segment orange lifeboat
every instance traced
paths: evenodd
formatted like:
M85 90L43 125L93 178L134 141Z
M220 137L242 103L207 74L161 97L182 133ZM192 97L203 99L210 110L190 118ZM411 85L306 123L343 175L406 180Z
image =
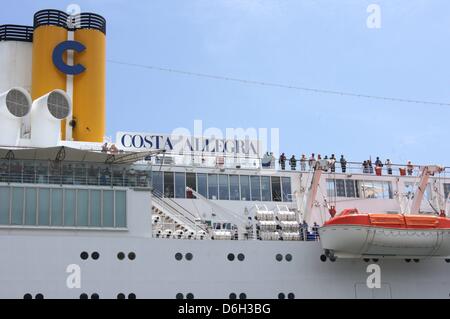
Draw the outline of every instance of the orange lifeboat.
M322 247L331 260L337 257L342 258L367 258L372 257L401 258L450 257L450 218L427 215L381 214L373 214L361 213L356 209L346 209L340 214L327 221L319 230Z

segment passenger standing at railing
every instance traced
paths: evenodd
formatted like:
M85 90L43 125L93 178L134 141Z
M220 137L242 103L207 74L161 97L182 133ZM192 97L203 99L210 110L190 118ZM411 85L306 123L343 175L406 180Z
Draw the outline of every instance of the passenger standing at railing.
M378 167L383 167L383 164L379 157L377 157L375 162L375 166Z
M307 161L308 161L305 155L303 153L300 161L301 172L302 170L303 172L307 170L306 169Z
M293 156L291 157L290 162L291 170L294 171L296 170L297 162L296 157L295 159L295 155L291 155Z
M283 152L280 156L279 161L280 167L281 165L281 170L285 170L286 160L285 152L284 154Z
M324 172L328 172L330 166L330 162L328 158L328 156L324 156L326 157L322 160L320 160L320 164L321 168Z
M336 169L336 159L335 154L332 154L330 160L330 168L332 173L335 173Z
M342 173L346 173L347 166L347 162L344 156L345 155L341 155L340 161Z
M411 161L408 161L407 164L407 172L409 176L412 176L413 175L414 167L415 166L413 166Z
M276 159L272 152L270 154L270 167L271 169L275 169L275 165Z
M308 164L309 162L309 168L310 170L314 169L315 171L316 166L316 162L315 155L313 152L310 158Z
M363 167L363 172L364 174L368 174L369 172L369 168L368 161L364 161L362 165Z
M372 174L374 173L374 171L371 159L370 159L367 161L369 169L369 173Z
M387 169L388 175L392 175L393 173L392 167L392 163L391 163L390 159L387 159L385 163Z

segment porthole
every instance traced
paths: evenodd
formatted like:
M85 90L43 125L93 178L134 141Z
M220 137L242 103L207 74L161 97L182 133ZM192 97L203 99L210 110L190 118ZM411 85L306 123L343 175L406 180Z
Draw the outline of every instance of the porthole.
M184 256L180 253L176 253L175 255L175 259L178 261L181 261L183 257Z
M235 255L231 253L229 255L228 253L227 259L230 261L234 261L235 257Z
M291 254L287 254L285 257L286 261L291 262L293 258Z
M98 260L100 256L101 255L97 252L93 252L91 255L91 258L94 260Z
M289 293L288 295L288 299L292 300L295 299L295 294L293 293Z
M245 255L243 254L239 254L238 257L239 262L240 261L244 261L245 259Z
M131 260L135 260L136 258L136 254L133 252L131 252L128 254L128 258Z
M120 260L124 260L125 258L125 254L122 252L120 252L117 254L117 258Z
M23 298L23 299L28 300L32 299L32 295L28 293L24 295Z
M80 295L80 299L82 300L86 300L90 298L89 297L86 293L84 293Z
M191 261L193 258L193 254L191 253L187 253L185 257L187 259L185 260Z
M136 295L134 293L130 293L128 296L128 299L134 299L132 300L136 299Z
M176 296L176 300L177 299L179 300L184 299L184 295L182 293L178 293Z
M39 299L40 300L44 299L44 296L43 295L39 293L39 295L38 293L35 297L35 299Z
M83 252L80 254L80 258L83 260L87 260L89 258L89 254L87 252Z
M231 293L229 296L229 299L233 300L237 299L237 295L235 293Z
M280 300L285 299L285 294L283 293L279 293L278 295L278 299L282 299Z
M194 295L192 293L188 293L186 296L186 299L190 300L194 299Z
M126 299L125 295L123 293L119 293L117 296L117 299L121 300Z
M281 254L277 254L275 258L276 258L277 261L281 262L283 260L283 256Z
M100 299L99 295L96 293L95 293L91 295L91 299L96 299L96 300Z
M245 293L241 293L239 296L239 299L247 299L247 295Z

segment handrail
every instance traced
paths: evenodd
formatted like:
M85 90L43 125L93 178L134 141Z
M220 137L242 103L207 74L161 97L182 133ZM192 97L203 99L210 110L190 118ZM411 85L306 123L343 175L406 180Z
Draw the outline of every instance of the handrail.
M46 26L50 25L65 28L70 31L74 31L78 29L92 29L100 31L106 35L106 19L98 14L90 13L81 13L77 15L70 15L65 12L59 10L49 9L45 9L37 12L34 16L34 27L35 29L41 26Z
M158 199L162 204L168 207L177 213L178 213L187 220L193 225L199 228L204 231L207 231L205 227L204 228L201 224L197 224L196 221L198 218L182 206L172 199L164 196L162 193L155 189L153 189L151 194L155 195L154 198ZM178 209L173 206L179 207L179 209ZM188 215L190 216L186 216L186 214ZM180 210L181 208L182 212Z
M9 25L0 25L0 41L12 41L29 42L33 42L33 31L34 31L33 27L28 26L8 24Z

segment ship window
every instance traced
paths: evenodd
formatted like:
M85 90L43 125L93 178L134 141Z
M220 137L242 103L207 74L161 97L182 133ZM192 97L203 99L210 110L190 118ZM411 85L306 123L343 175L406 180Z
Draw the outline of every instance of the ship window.
M137 298L135 294L134 293L130 293L128 296L128 299L132 299L133 300Z
M243 254L238 254L238 260L240 261L244 261L245 259L245 255Z
M41 226L49 226L50 224L50 189L39 189L39 193L38 218L38 224Z
M222 200L228 200L230 199L229 192L229 180L228 175L219 175L219 199Z
M241 199L243 201L250 201L250 180L249 176L240 176L240 181Z
M100 227L101 225L101 191L96 190L92 190L90 193L90 226L96 227Z
M184 256L180 253L176 253L175 255L175 259L178 261L181 261L183 257Z
M286 261L291 262L293 258L291 254L287 254L285 257Z
M62 189L52 189L51 194L51 225L54 226L62 226L63 224L63 193Z
M110 227L110 228L114 227L114 192L112 191L103 191L103 204L102 208L103 212L102 226L105 227Z
M87 260L89 258L89 254L87 252L83 252L80 254L80 258L83 260Z
M450 185L449 183L445 183L444 186L444 190L445 198L449 199L450 200L449 196L450 192Z
M262 201L272 201L271 182L270 177L266 176L262 176L264 177L261 177L261 187L262 197Z
M174 196L174 174L171 172L164 172L164 196L167 198L173 198Z
M414 183L409 182L405 182L404 187L405 191L404 192L408 199L413 199L415 194L417 190L417 185ZM428 184L425 191L424 196L424 198L430 200L430 184Z
M76 190L70 189L65 189L64 192L64 226L72 226L72 227L76 225L75 215L76 205Z
M155 192L156 190L157 194L162 194L164 193L163 182L163 172L159 172L153 171L152 174L152 186Z
M91 299L100 299L99 295L96 293L95 293L91 295Z
M9 215L10 192L10 188L8 187L0 187L0 224L3 225L9 225Z
M197 191L196 174L194 173L186 173L186 186L194 190L195 191ZM189 198L193 198L193 196L191 192L187 192L186 190L186 197Z
M191 253L187 253L185 257L187 259L185 260L191 261L193 258L193 254Z
M291 182L291 178L289 177L282 177L282 183L283 197L283 201L286 202L291 202L292 200L292 193Z
M178 198L185 198L186 196L186 177L185 173L182 173L178 172L176 173L175 174L175 197Z
M273 201L277 202L281 202L282 201L281 184L281 178L279 177L271 177L272 193L272 197Z
M277 254L275 258L276 258L277 261L281 262L283 260L283 256L281 254Z
M119 252L117 256L118 259L120 260L124 260L125 258L125 254L123 252Z
M233 300L237 299L237 295L235 293L231 293L229 296L229 299Z
M12 188L12 212L11 210L12 216L12 225L22 225L23 223L24 200L24 189L22 188Z
M392 199L393 197L392 186L391 182L368 181L361 181L360 184L361 192L365 198L372 199ZM406 188L406 192L409 192L408 188ZM405 183L405 186L409 183ZM410 190L413 191L412 187ZM426 194L427 197L427 191Z
M44 299L44 298L43 294L40 294L40 293L36 295L35 298L36 299L40 300Z
M86 190L78 190L77 193L77 225L83 227L89 226L89 192Z
M352 198L356 198L355 183L355 181L353 180L345 180L346 197Z
M336 180L336 185L335 183L337 197L346 197L345 188L345 181L343 180Z
M182 293L178 293L177 295L176 293L176 299L180 299L178 300L184 299L184 295Z
M32 299L32 295L28 293L24 295L23 299L29 300Z
M284 293L279 293L278 295L278 299L282 300L286 298Z
M135 260L136 258L136 254L134 252L130 252L128 255L129 260Z
M295 294L293 293L289 293L288 295L288 299L292 299L290 300L295 299Z
M94 260L98 260L100 258L100 254L97 252L93 252L91 255L92 259Z
M229 179L230 183L230 200L240 200L240 191L239 176L237 175L230 175Z
M208 191L209 195L208 198L213 200L217 200L218 198L218 176L215 174L209 174L208 177Z
M251 200L254 201L261 201L261 180L259 176L252 176L250 177L251 183Z
M80 295L80 299L83 300L87 300L89 298L87 294L85 293L84 293Z
M116 225L114 226L121 228L125 228L127 224L126 211L126 191L116 191L115 198L115 205L116 203L115 212L115 219Z
M206 174L197 174L197 179L198 193L205 197L206 198L208 198L208 175Z
M234 261L235 257L235 255L231 253L229 255L228 253L227 259L230 261Z
M186 296L186 299L191 299L189 300L194 299L194 295L192 293L188 293Z
M25 225L31 226L35 226L37 223L37 191L35 188L28 188L27 187L25 197L26 195L25 204ZM1 204L1 200L0 198L0 202Z
M120 292L117 296L118 301L119 300L123 300L127 298L126 297L125 294L121 293Z
M247 295L245 293L241 293L239 296L239 299L247 299Z

